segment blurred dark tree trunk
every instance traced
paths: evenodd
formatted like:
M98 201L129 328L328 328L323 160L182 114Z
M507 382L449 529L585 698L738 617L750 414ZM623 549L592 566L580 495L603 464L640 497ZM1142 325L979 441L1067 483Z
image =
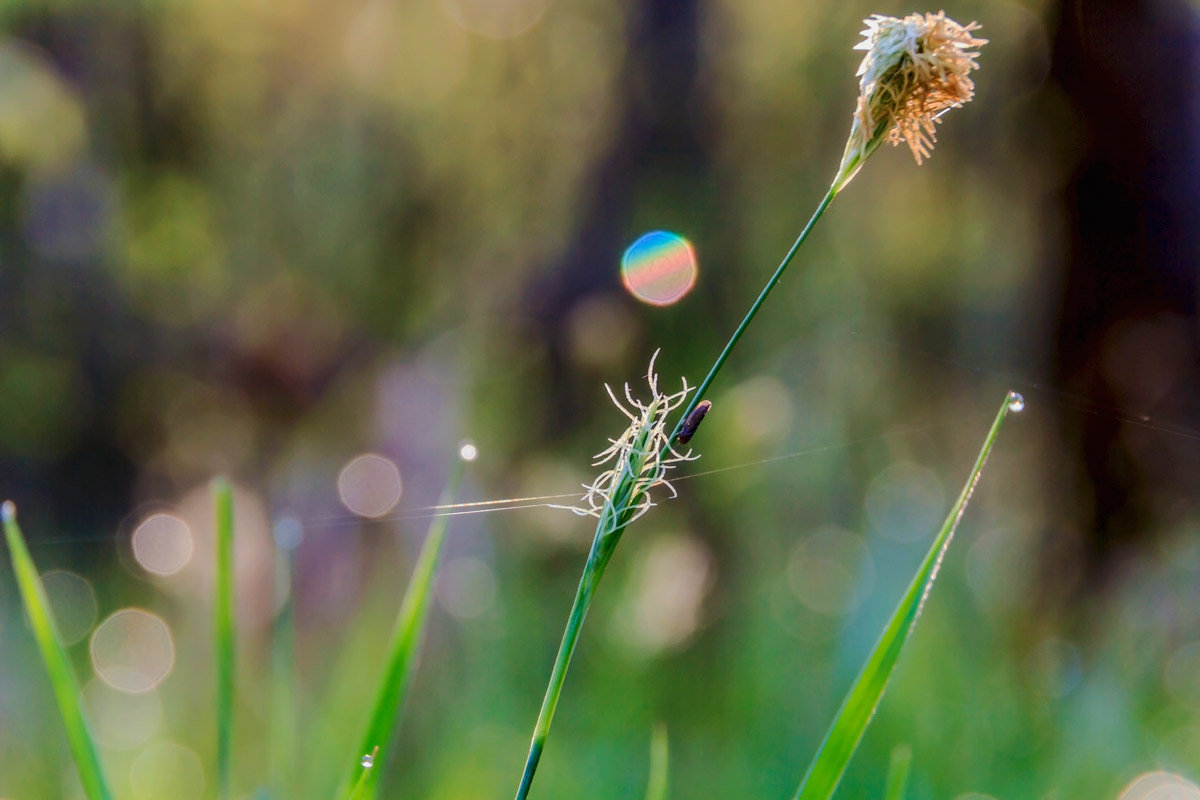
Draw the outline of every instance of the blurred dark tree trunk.
M1081 120L1086 149L1063 197L1068 225L1064 276L1058 316L1056 374L1059 385L1089 404L1084 414L1075 409L1062 415L1068 463L1052 490L1063 517L1049 544L1055 556L1073 548L1082 566L1078 588L1087 591L1103 588L1127 546L1149 537L1194 512L1200 451L1198 410L1197 273L1200 257L1200 43L1194 6L1185 0L1063 0L1054 46L1053 73Z
M528 307L550 349L551 383L545 415L548 436L559 435L578 426L579 418L574 409L593 405L582 400L593 396L597 387L590 381L581 386L570 362L568 326L571 314L580 302L596 294L611 293L618 285L618 267L622 251L631 242L632 212L640 191L667 188L676 204L691 207L703 192L712 163L708 139L710 109L699 81L701 0L647 0L631 4L625 59L619 84L620 123L607 152L597 163L590 179L582 183L587 197L580 203L579 224L555 267L529 287Z

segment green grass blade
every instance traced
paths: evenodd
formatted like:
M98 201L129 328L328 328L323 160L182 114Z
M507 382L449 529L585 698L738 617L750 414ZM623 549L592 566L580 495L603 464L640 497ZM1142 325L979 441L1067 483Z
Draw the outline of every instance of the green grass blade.
M650 746L650 767L645 800L667 800L669 778L669 743L666 726L660 723L653 730Z
M832 796L880 701L906 641L918 617L938 572L942 559L974 489L999 431L1010 409L1020 410L1019 396L1010 392L1006 397L988 433L971 473L913 580L849 691L796 793L795 800L826 800Z
M363 756L361 763L361 769L359 776L350 793L349 800L363 800L365 788L377 757L379 748L375 746L370 754Z
M94 738L80 702L79 690L39 576L16 520L16 508L9 500L0 510L17 586L56 699L83 788L89 800L111 800L113 796L103 772Z
M380 759L386 759L399 720L400 710L414 670L433 589L436 570L443 545L449 517L444 515L433 519L396 619L384 672L377 689L371 713L355 752L354 762L344 777L336 797L345 800L367 800L375 796L383 765ZM439 505L448 505L454 501L466 462L461 459L456 462ZM380 753L380 758L372 758L373 767L365 768L360 762L362 755Z
M217 707L217 761L218 797L227 800L231 791L231 771L235 650L233 528L233 498L231 485L225 478L217 478L212 482L211 489L214 506L215 531L214 650L216 659Z
M271 796L279 800L296 796L296 763L298 726L295 669L295 626L293 592L294 549L299 540L292 541L286 526L299 530L299 524L292 520L284 520L276 527L274 575L276 604L278 609L272 628L271 651L270 774Z
M912 758L912 752L911 747L905 744L895 746L891 754L885 787L885 800L904 800L906 793Z

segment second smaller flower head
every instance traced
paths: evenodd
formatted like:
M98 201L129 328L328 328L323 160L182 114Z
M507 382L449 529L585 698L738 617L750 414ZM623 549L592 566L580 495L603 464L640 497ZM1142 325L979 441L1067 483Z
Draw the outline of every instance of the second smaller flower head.
M977 23L960 24L940 13L911 14L901 19L877 14L865 21L864 40L854 48L868 51L857 72L860 79L860 91L849 138L834 188L838 191L851 180L867 157L885 140L895 145L903 139L908 145L917 163L928 157L936 140L936 124L944 110L961 106L972 99L975 87L968 74L977 68L978 49L988 41L971 35L979 27Z
M610 439L610 446L596 455L594 466L609 465L591 484L584 485L585 492L580 505L567 508L578 514L597 517L613 530L621 528L655 505L649 492L660 485L674 497L675 491L668 479L668 472L681 462L695 459L690 450L682 454L674 448L670 440L667 419L671 412L682 405L690 391L685 379L681 390L669 394L660 392L654 366L658 351L650 360L646 376L651 398L646 402L636 399L627 383L624 392L628 407L621 402L609 386L604 385L612 401L630 423L617 439Z

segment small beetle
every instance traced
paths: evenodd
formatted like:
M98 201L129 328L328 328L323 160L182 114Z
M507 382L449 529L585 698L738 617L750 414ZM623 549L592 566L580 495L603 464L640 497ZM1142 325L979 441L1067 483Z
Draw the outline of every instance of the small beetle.
M681 444L687 444L695 434L700 424L711 407L712 403L707 400L703 400L691 411L683 421L676 436L676 440Z

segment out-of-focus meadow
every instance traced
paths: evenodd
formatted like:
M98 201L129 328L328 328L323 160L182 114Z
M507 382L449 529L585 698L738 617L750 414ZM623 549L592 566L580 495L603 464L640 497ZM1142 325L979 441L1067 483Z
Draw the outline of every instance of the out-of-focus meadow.
M639 383L655 348L664 389L698 381L830 183L850 126L862 18L918 10L887 3L750 0L353 0L349 2L177 0L173 2L6 3L0 19L0 494L14 499L81 679L108 772L120 797L192 799L215 794L209 478L223 472L236 482L238 650L234 796L252 798L284 764L291 797L329 797L354 753L399 600L461 439L478 445L460 500L572 494L591 475L590 460L625 424L601 384ZM634 798L644 791L653 725L670 732L672 797L788 797L967 473L991 417L1009 387L1025 393L1027 410L1007 423L895 678L838 796L879 797L893 745L912 745L914 798L1116 798L1137 775L1161 768L1200 778L1200 557L1195 510L1170 473L1196 463L1197 436L1169 399L1181 380L1152 334L1122 351L1157 377L1159 394L1098 400L1064 377L1056 349L1073 222L1068 187L1089 148L1080 109L1051 71L1057 4L965 0L946 12L984 25L976 101L945 118L934 157L918 169L905 149L883 148L831 208L709 394L713 403L674 499L630 527L592 607L533 793L541 798ZM530 508L452 517L428 635L395 750L386 754L384 796L445 800L508 796L514 786L594 525L561 509ZM5 559L0 585L0 797L78 797L74 767ZM1141 477L1139 527L1117 545L1090 546L1102 526L1081 505L1091 458L1074 432L1092 418L1119 427ZM621 253L654 229L685 237L695 253L695 287L665 306L641 302L621 284ZM275 568L292 559L298 705L284 735L273 725L270 630L279 607Z

